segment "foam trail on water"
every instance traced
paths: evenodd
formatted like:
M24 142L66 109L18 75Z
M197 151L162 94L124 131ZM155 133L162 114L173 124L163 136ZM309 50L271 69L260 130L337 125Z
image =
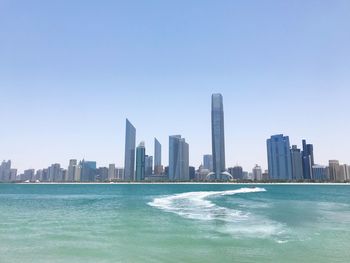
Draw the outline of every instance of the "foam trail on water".
M238 194L243 193L247 193L262 192L267 191L263 188L254 188L243 188L235 190L219 191L188 192L157 198L147 204L169 212L173 212L182 216L189 218L203 220L211 220L216 218L219 213L225 216L220 219L226 221L227 220L238 219L245 216L242 212L229 209L215 205L212 201L205 199L213 196L222 196Z
M268 219L255 216L250 213L220 206L212 202L209 198L212 197L216 197L240 194L245 194L261 192L266 192L265 188L254 187L256 188L242 188L234 190L220 191L187 192L168 196L154 198L154 200L148 203L151 206L155 207L164 211L174 213L185 218L208 221L215 220L224 222L225 225L217 231L231 234L237 237L241 235L257 237L263 237L280 234L282 232L280 224L272 221Z

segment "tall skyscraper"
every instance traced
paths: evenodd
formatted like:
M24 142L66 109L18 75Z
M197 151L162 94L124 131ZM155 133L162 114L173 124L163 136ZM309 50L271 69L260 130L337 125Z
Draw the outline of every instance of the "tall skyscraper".
M161 159L161 145L159 141L155 138L154 141L154 172L157 176L158 175L162 174L163 170Z
M295 180L299 180L303 179L303 169L302 154L300 149L298 149L296 145L293 145L291 151L292 172L292 179Z
M145 176L145 147L144 142L141 142L137 148L136 149L136 176L135 180L137 181L141 181L144 180Z
M313 179L312 172L312 167L314 164L313 146L312 144L308 144L307 145L306 140L302 140L303 149L302 154L303 173L304 179Z
M132 181L136 178L134 178L135 168L135 154L136 134L136 130L134 126L132 125L128 119L126 119L126 124L125 145L125 154L124 159L125 157L124 164L124 177L123 179L127 181Z
M213 171L213 156L210 154L205 154L207 155L203 155L203 168L209 170L209 171Z
M225 149L224 126L224 119L223 102L223 98L221 94L213 94L212 97L211 120L212 136L212 145L213 167L213 173L208 174L208 178L219 180L226 180L233 177L228 173L226 172L225 163Z
M174 135L169 137L169 166L168 171L169 179L174 181L185 180L189 180L189 145L186 143L184 138L181 138L181 135Z
M270 179L285 180L291 180L292 178L291 156L290 151L290 146L289 137L282 134L278 135L271 136L271 138L267 140L267 145L268 167Z

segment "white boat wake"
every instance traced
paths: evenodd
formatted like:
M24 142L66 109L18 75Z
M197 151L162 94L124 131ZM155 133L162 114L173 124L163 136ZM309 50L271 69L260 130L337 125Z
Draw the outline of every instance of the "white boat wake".
M285 232L282 224L261 216L254 215L251 213L220 206L211 201L210 198L232 195L263 192L267 191L263 188L254 187L256 188L242 188L234 190L222 191L213 191L189 192L154 198L154 200L148 203L150 206L155 207L164 211L176 214L184 218L196 220L222 222L222 224L216 224L215 229L220 232L228 234L231 234L236 237L244 236L263 238L274 236L279 236Z

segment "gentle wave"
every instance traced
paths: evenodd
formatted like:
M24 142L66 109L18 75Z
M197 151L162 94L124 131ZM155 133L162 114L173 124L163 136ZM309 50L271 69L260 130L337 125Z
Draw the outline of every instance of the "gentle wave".
M256 187L254 188L242 188L234 190L220 191L189 192L154 198L154 200L148 203L150 206L155 207L164 211L174 213L182 217L190 219L209 221L221 221L225 223L219 227L216 225L215 230L222 233L231 234L236 237L244 236L259 237L265 237L279 235L284 233L283 226L277 222L272 221L266 218L260 216L256 216L251 213L224 207L218 205L209 200L210 197L216 197L240 194L263 192L267 190L263 188Z

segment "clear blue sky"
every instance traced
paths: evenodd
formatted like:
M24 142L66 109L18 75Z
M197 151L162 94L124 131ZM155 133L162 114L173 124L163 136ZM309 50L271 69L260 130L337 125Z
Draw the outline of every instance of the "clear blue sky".
M0 108L1 116L0 139L0 159L12 159L14 165L20 169L45 167L57 161L66 166L69 158L96 160L100 166L112 163L123 166L125 120L127 116L137 129L137 142L145 140L148 153L153 155L153 137L157 137L163 145L163 162L168 163L168 135L182 134L190 145L190 163L197 167L201 162L203 153L211 153L210 113L210 97L212 92L221 92L224 97L227 166L239 164L249 171L256 162L266 168L266 140L271 134L282 133L290 136L292 144L300 145L302 137L314 144L316 162L323 164L335 158L344 163L350 163L350 14L350 0L245 1L153 1L136 1L0 0Z

